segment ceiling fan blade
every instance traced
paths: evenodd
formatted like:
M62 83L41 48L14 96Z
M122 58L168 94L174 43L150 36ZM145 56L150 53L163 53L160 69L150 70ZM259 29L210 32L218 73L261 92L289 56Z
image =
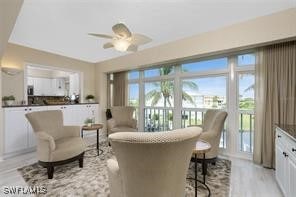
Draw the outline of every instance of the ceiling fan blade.
M127 27L127 26L122 23L119 23L115 25L112 28L113 32L121 38L128 38L132 36L131 32L130 31Z
M131 44L127 49L127 51L136 52L138 50L138 46L133 44Z
M138 33L134 34L133 34L131 38L131 41L130 42L135 45L143 45L148 43L152 41L152 39L144 35L140 34L136 34Z
M114 47L113 43L108 42L107 44L106 42L103 46L104 49L110 48Z
M96 36L94 37L99 37L103 38L112 39L113 37L109 35L104 34L100 34L90 33L87 35Z

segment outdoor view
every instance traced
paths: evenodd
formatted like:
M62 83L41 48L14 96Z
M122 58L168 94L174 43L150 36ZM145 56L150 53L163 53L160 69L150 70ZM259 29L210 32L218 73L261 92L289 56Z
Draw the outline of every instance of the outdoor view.
M254 124L254 87L255 81L254 74L250 73L245 73L243 74L239 74L239 147L240 151L249 152L253 152L253 148Z
M181 73L196 73L203 72L206 76L191 77L189 78L180 76L180 88L178 95L180 95L181 109L181 127L186 127L190 125L198 125L202 124L204 114L207 109L228 109L227 103L228 69L228 57L183 64L181 66ZM141 71L143 74L143 79L140 79L140 71L134 71L130 72L128 77L131 82L129 84L129 105L139 108L140 91L139 82L143 81L144 113L144 130L149 132L169 130L173 129L174 112L175 88L176 71L174 66L163 66L163 67ZM239 103L238 109L239 133L239 137L238 142L240 151L248 152L252 152L254 125L254 86L255 82L253 73L247 72L237 72L238 97ZM255 54L237 55L237 67L247 66L255 64ZM226 125L221 138L220 147L226 147ZM223 74L210 76L205 73L210 73L219 71ZM162 76L168 76L164 79Z

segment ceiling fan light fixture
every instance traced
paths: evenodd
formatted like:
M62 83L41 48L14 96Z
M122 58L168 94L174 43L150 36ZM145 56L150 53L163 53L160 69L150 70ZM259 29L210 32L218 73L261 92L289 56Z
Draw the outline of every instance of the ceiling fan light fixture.
M128 47L132 44L130 42L124 39L117 39L119 40L114 40L113 43L115 49L122 52L127 51Z

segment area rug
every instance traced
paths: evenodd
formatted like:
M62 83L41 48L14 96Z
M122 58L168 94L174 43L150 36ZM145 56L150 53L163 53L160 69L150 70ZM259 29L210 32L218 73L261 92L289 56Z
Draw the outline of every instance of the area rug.
M25 166L17 170L21 173L28 186L33 186L44 187L47 189L47 193L41 196L58 196L62 197L67 196L76 197L80 196L91 197L108 197L110 192L108 182L107 168L106 161L114 156L111 149L106 142L101 142L100 147L104 152L98 157L92 157L96 154L95 145L88 146L89 151L86 152L86 156L84 162L84 166L82 169L78 167L78 162L74 162L64 165L55 167L54 178L52 179L47 179L47 170L36 163L31 165ZM229 195L229 189L231 166L231 161L223 159L218 159L215 165L208 165L208 173L206 182L210 189L213 197L223 197ZM194 181L190 180L187 180L186 191L186 197L194 196ZM204 186L198 183L198 196L207 196L208 193ZM188 176L194 177L194 165L192 162L188 171ZM200 171L198 173L198 177L201 181L203 179ZM199 170L201 169L201 166L197 166Z

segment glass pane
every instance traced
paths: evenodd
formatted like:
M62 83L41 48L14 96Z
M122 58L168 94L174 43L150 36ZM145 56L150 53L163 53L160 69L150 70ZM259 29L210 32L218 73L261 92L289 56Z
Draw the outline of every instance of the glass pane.
M164 67L158 68L146 70L144 72L144 77L147 78L152 77L156 77L165 75L169 75L174 73L174 67L172 66L166 66Z
M193 72L206 71L210 70L225 69L228 67L228 59L226 58L221 58L217 59L210 60L195 62L186 64L182 64L182 71L185 72Z
M162 131L166 131L174 129L173 128L173 110L171 109L165 109L150 107L146 107L144 111L144 118L145 116L144 123L145 127L144 130L148 132Z
M226 108L227 101L226 92L227 92L226 85L227 77L225 76L221 76L219 77L197 78L191 79L187 79L182 81L182 104L183 108L208 108L206 109L213 108L222 109Z
M244 152L248 152L252 153L253 151L254 121L254 106L255 108L254 102L255 98L254 96L255 78L253 73L245 73L243 74L239 74L239 118L238 116L239 122L239 150Z
M139 84L137 83L132 83L134 84L129 84L128 87L129 90L128 95L128 104L129 106L133 106L138 107L139 105Z
M131 71L129 72L128 73L128 77L129 81L131 79L139 79L139 71Z
M174 105L174 85L173 81L163 81L159 82L155 82L145 83L145 104L146 106L159 107L173 107Z
M250 73L246 73L248 74L239 74L239 109L242 110L254 110L254 93L255 79L254 74Z
M255 59L255 54L245 54L243 55L239 55L238 58L238 66L254 65L255 65L255 61L256 57Z

